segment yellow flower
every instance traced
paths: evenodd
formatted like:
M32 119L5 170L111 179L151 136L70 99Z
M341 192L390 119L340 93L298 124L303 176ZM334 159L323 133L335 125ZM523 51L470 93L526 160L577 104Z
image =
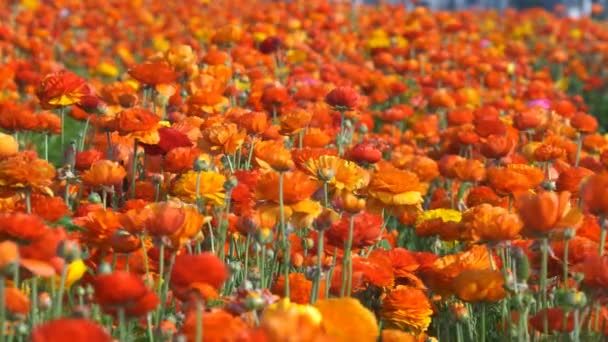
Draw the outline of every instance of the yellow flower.
M293 303L287 298L283 298L283 299L275 303L268 306L264 312L264 317L266 320L269 316L276 315L280 316L283 315L296 315L304 317L310 322L317 325L321 324L322 320L322 315L318 308L307 304L301 304Z
M369 174L355 163L350 161L345 160L335 156L323 155L315 159L310 159L303 164L303 168L312 178L327 182L331 190L341 191L346 190L352 192L360 189L366 186L369 181Z
M214 171L202 171L200 174L200 178L198 184L198 194L199 198L204 199L206 203L216 206L221 206L224 204L225 196L224 182L226 181L226 177ZM196 201L197 192L196 188L197 180L199 177L198 173L194 171L189 171L189 172L181 176L174 185L172 193L184 201L192 203Z
M68 265L67 270L64 286L65 288L69 288L75 283L82 278L87 269L86 265L84 263L81 259L77 259L79 260L74 261ZM60 285L61 279L62 278L58 275L53 278L53 280L57 289Z
M435 219L440 219L444 222L453 222L457 223L461 221L462 217L462 213L456 210L451 209L439 208L440 209L429 210L424 212L419 215L416 224L422 223L422 222Z
M119 71L117 67L114 65L107 62L101 62L96 68L96 73L100 75L108 77L113 78L117 77L119 75Z

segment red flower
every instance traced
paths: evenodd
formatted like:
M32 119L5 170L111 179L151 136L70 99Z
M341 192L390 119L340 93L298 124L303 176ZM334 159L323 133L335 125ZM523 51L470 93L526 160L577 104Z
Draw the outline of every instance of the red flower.
M95 277L92 283L95 290L95 301L103 307L107 309L122 307L126 308L135 304L147 294L148 290L144 284L143 280L137 275L123 271L116 271L112 273L99 275Z
M0 215L0 237L3 239L12 239L20 241L32 241L42 236L47 228L44 223L38 216L22 213L5 213Z
M194 287L198 284L206 284L218 290L228 277L228 271L225 264L213 253L204 253L199 255L183 254L177 257L174 264L171 275L170 282L171 287L174 291L176 296L181 299L186 299L190 288Z
M105 331L103 327L92 321L81 319L57 319L35 327L31 335L31 342L72 341L103 342L109 342L113 341L112 337Z
M349 159L358 163L367 163L372 164L376 163L382 159L382 152L378 149L371 143L360 143L353 147L348 153L348 157Z
M351 110L357 106L360 96L356 90L350 87L343 86L341 87L337 87L327 94L325 100L328 104L332 106L340 109Z
M352 244L353 248L361 248L373 245L380 236L380 232L383 221L381 216L365 212L363 212L355 216L354 221ZM329 244L340 248L344 247L345 242L348 238L349 232L349 217L345 215L342 219L336 222L327 230L326 234Z
M36 92L36 94L43 109L53 109L79 103L83 97L91 93L89 86L86 84L85 80L73 73L65 70L46 75L42 80Z
M166 84L174 82L177 79L178 75L167 63L161 62L145 62L133 66L128 72L134 79L148 86L154 86L160 84Z
M153 145L147 144L142 144L145 150L146 154L151 155L163 155L167 153L173 149L180 147L191 147L192 143L187 136L183 133L175 129L166 127L160 127L158 131L160 138L159 142Z

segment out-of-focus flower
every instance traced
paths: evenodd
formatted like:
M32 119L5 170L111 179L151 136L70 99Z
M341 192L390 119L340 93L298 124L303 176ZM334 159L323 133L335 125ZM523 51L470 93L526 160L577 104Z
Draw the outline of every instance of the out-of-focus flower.
M496 302L504 298L506 295L503 285L504 285L504 277L501 272L488 269L484 270L470 270L460 273L454 280L453 288L455 293L461 300L469 302L477 302L481 301L492 302Z
M31 334L31 341L36 342L44 342L64 340L74 340L96 342L109 342L113 341L111 335L105 331L103 327L95 322L85 319L65 318L61 318L44 323L35 327Z
M411 332L418 333L426 331L431 321L432 310L430 301L422 290L402 285L390 291L383 299L381 314L381 318L390 326Z

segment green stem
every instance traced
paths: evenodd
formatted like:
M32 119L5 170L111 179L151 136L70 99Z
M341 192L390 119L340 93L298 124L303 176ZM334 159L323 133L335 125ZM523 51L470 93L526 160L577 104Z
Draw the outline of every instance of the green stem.
M38 297L38 278L34 276L31 280L31 297L30 302L31 300L30 311L30 331L34 331L33 330L37 323L37 315L38 305L37 301Z
M349 217L349 226L348 237L345 242L343 258L342 273L342 279L340 296L344 297L345 295L350 296L352 288L352 267L351 256L352 242L354 230L354 222L355 216L354 214Z
M324 248L324 231L320 230L318 233L317 248L317 253L316 272L310 302L311 300L311 305L315 303L319 297L319 293L320 285L322 278L322 259Z
M242 278L243 284L247 279L248 274L249 256L249 248L251 241L251 234L247 234L245 242L245 249L244 254L245 252L244 261L244 267L243 265L244 273Z
M485 342L487 333L486 326L486 303L482 303L481 306L480 328L479 341L481 342Z
M575 158L575 166L578 167L579 165L581 152L582 148L583 136L584 135L583 133L579 133L577 139L577 146Z
M44 132L43 134L44 140L44 155L45 161L47 161L48 163L49 153L49 136L48 132Z
M547 290L548 252L549 247L548 238L544 237L541 240L541 262L540 279L541 301L541 309L547 308ZM544 312L543 319L543 332L548 334L548 318L545 310Z
M54 299L55 304L56 304L53 317L55 318L59 318L61 316L62 312L63 296L65 288L65 284L67 275L68 267L67 262L63 267L62 269L57 297L57 298Z
M5 298L5 278L2 276L0 276L0 336L2 336L2 339L5 335L6 337L5 330L6 313Z
M126 329L127 329L127 326L125 314L125 310L123 307L119 307L121 308L118 308L118 321L119 339L121 342L125 342L130 340L128 337Z
M31 189L28 187L26 187L24 193L25 191L25 198L26 212L27 214L31 214L32 210L31 205Z
M569 239L566 239L565 242L564 250L563 269L563 277L564 287L567 289L569 287L568 280L568 264L569 244Z
M137 153L138 145L138 141L135 137L134 141L133 152L132 174L131 185L130 193L131 195L131 199L135 198L135 191L137 176L138 157Z
M88 115L84 125L83 131L82 138L80 142L79 150L82 151L84 150L85 146L86 137L87 137L90 120L90 115Z
M285 243L287 240L285 222L284 198L284 172L280 172L279 175L279 185L278 183L279 191L279 196L280 218L280 234L281 238Z
M61 107L60 109L61 127L61 137L60 139L62 148L64 148L65 138L65 107Z

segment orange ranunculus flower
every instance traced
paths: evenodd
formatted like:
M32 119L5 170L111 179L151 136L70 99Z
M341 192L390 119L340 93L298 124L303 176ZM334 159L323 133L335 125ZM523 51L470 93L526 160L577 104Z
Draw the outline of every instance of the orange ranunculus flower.
M523 223L517 214L511 213L506 209L501 207L497 207L484 203L467 210L462 217L462 224L463 230L461 233L461 238L470 241L498 241L515 239L523 227Z
M49 133L50 134L57 134L57 135L61 133L61 119L59 116L47 111L44 111L39 113L36 117L38 124L34 130L36 131Z
M323 333L322 324L322 316L320 311L313 306L300 304L292 303L287 299L282 299L277 303L272 304L264 310L260 326L267 336L269 341L284 341L292 339L296 331L299 341L308 341L323 342L336 341Z
M318 128L308 128L305 133L302 140L303 142L303 147L316 148L322 148L330 144L333 140L331 135L327 132Z
M193 169L194 163L203 153L197 148L185 147L178 147L168 152L163 158L162 163L164 171L173 173L177 174L186 172Z
M608 188L608 172L601 172L589 177L587 181L583 183L581 190L581 197L583 200L584 207L592 213L596 215L608 215L608 193L604 190Z
M52 181L55 176L55 168L51 164L44 160L38 159L34 152L22 152L0 161L0 187L5 187L17 190L28 188L46 192L51 191L47 188L52 184Z
M20 258L18 246L15 242L9 240L5 240L7 241L0 242L0 269L4 270L8 266L12 264L16 264Z
M79 103L80 99L85 96L90 94L91 90L84 79L71 72L63 70L58 72L52 73L45 76L42 80L36 92L38 98L43 109L52 109L71 105Z
M326 334L337 341L352 341L356 340L363 341L374 341L378 338L379 332L378 325L375 315L368 309L360 303L357 299L344 297L346 298L334 298L317 301L314 305L320 312L322 316L322 320L321 324ZM345 326L349 326L349 329L344 329Z
M452 285L455 278L461 273L466 270L479 270L491 268L490 257L486 246L475 245L468 250L455 254L447 255L438 259L432 264L421 269L423 279L426 285L439 295L448 295L453 293Z
M205 340L210 341L239 341L241 337L246 336L249 327L243 319L237 316L232 315L226 311L221 309L217 309L209 312L205 312L202 316L202 328ZM186 342L196 342L197 318L195 310L191 310L186 313L186 317L181 332L186 338ZM243 341L247 341L245 338Z
M144 229L152 236L165 236L169 238L172 244L170 247L177 249L189 240L196 236L203 226L206 220L204 216L200 214L195 206L185 205L176 201L170 201L166 202L155 202L146 207L150 210L150 214L143 223Z
M11 135L0 133L0 159L4 159L8 157L12 156L18 153L19 147L17 141Z
M143 143L150 144L155 144L159 142L160 137L157 131L158 125L160 118L156 115L143 108L129 108L117 114L112 123L111 126L122 135L129 135Z
M263 112L250 112L242 115L238 118L238 124L246 129L248 134L259 135L265 132L269 126L268 119L268 115Z
M274 169L275 171L282 172L288 171L294 167L294 163L289 149L287 149L281 141L258 141L254 147L254 155L258 164L263 168L268 169Z
M205 284L211 287L217 291L228 278L229 274L226 266L222 260L212 253L208 252L197 255L187 254L182 254L176 257L174 265L171 272L170 285L176 296L182 300L187 300L190 289L197 286L197 284Z
M297 108L293 110L283 114L280 118L280 133L283 135L291 136L298 133L309 125L311 121L312 117L312 113L303 109Z
M220 93L213 91L206 91L202 90L188 98L187 104L188 106L188 114L193 115L202 116L212 114L220 114L225 108L229 106L229 100Z
M68 207L65 203L64 199L60 197L51 197L38 193L31 193L30 204L32 214L34 214L47 221L54 222L67 215L70 213ZM15 210L26 212L26 199L22 197L15 205Z
M312 220L318 216L322 210L321 205L317 202L310 199L312 195L319 187L318 183L314 182L305 174L299 171L287 172L283 174L283 187L284 211L285 219L298 228L310 226ZM263 201L258 206L261 218L263 222L268 222L268 226L273 226L278 220L280 215L279 194L279 174L275 172L268 172L260 177L256 187L256 193L258 200Z
M555 229L564 228L576 228L582 221L582 214L578 209L571 206L570 199L571 196L569 192L563 192L559 193L546 191L543 191L536 194L527 194L521 197L517 204L518 211L527 230L537 234L546 234Z
M581 185L585 179L594 174L593 171L583 167L570 167L560 173L558 178L556 182L556 189L559 191L568 191L574 195L578 195Z
M192 64L196 63L196 55L193 51L192 47L188 45L182 44L170 48L165 54L165 58L170 65L177 70L185 70ZM164 83L170 83L168 82L161 82Z
M384 342L425 342L429 340L428 336L424 333L420 334L414 334L395 329L382 329L381 340Z
M420 182L415 173L409 171L397 169L391 166L378 169L372 176L368 189L369 197L379 202L383 205L395 206L406 205L417 205L421 203L423 199L422 197L426 192L428 188L428 184Z
M126 170L121 165L116 162L105 160L100 160L92 164L90 169L84 172L81 177L82 181L87 185L91 187L96 187L107 186L107 187L119 185L127 175Z
M491 135L487 137L486 141L481 144L480 149L481 154L486 158L497 159L504 157L510 153L514 145L515 145L513 140L510 136L506 135Z
M534 166L525 164L510 164L506 167L490 168L487 171L487 179L490 186L500 193L505 194L516 194L524 192L534 188L541 184L545 177L545 176L542 170Z
M89 149L91 150L81 151L76 153L75 164L75 169L79 171L83 171L89 169L92 165L94 163L102 159L103 157L103 153L96 149Z
M234 154L237 149L243 144L246 134L245 130L241 129L234 123L221 123L219 124L213 125L202 130L202 137L199 139L198 144L199 148L204 151L214 155L221 154Z
M112 336L106 332L105 328L93 321L77 318L63 318L49 321L35 327L31 334L31 342L42 342L67 340L98 342L113 342Z
M426 331L431 322L431 316L433 312L430 301L426 295L422 290L404 285L400 285L389 292L383 299L381 311L380 315L388 327L393 327L415 333L420 333Z
M596 131L599 125L597 119L592 115L580 112L570 118L570 123L572 127L576 128L579 132L588 134Z
M595 248L583 261L573 267L573 271L584 273L584 283L589 286L595 288L604 288L608 287L608 255L599 255L597 250Z
M158 62L145 62L135 65L128 71L129 75L139 82L149 86L155 86L159 84L166 84L174 82L177 79L178 75L170 66L170 65L164 62L156 61Z
M189 171L179 177L173 186L171 193L186 202L192 203L196 201L198 193L199 199L204 199L206 203L215 206L223 206L225 197L225 193L224 182L226 181L226 177L214 171L200 171L202 172ZM198 192L196 187L197 183L197 178L200 178L198 186Z
M107 104L112 105L118 105L125 108L133 107L138 101L137 89L130 84L126 82L115 82L113 83L105 84L100 90L100 96Z
M485 180L486 176L486 170L484 165L481 161L472 159L461 159L454 163L453 168L454 173L458 179L464 182L479 182Z
M301 273L294 273L289 273L289 280L290 300L295 303L302 304L309 304L313 284L311 280L306 279L305 275ZM274 293L280 296L285 296L286 287L285 276L281 275L276 281L272 289ZM320 283L319 298L324 298L325 288L325 280Z
M107 248L114 234L121 226L119 219L119 215L111 210L100 210L89 213L87 216L73 219L73 223L86 229L81 234L81 241L89 246L94 247Z
M310 159L301 166L311 177L320 181L327 182L331 191L347 191L351 192L359 190L365 187L369 181L369 174L363 168L359 167L356 163L342 159L338 157L329 155L324 155Z
M23 318L29 314L30 310L30 300L28 296L23 293L20 289L13 287L8 287L4 289L5 310L11 317L19 317Z
M453 286L454 293L463 301L472 302L478 302L482 301L489 302L496 302L507 296L503 287L504 283L504 277L500 271L488 269L484 270L468 270L461 273L454 279Z

